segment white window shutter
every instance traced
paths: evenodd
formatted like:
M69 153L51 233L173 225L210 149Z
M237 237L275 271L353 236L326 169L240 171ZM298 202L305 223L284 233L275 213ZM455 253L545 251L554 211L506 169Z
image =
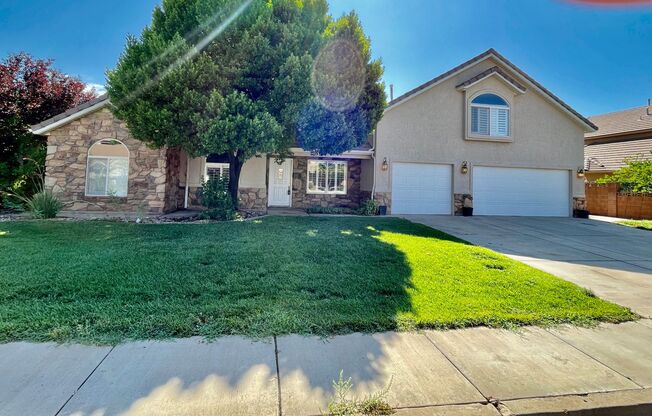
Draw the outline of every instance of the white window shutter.
M472 133L480 134L485 135L489 135L490 128L489 127L489 108L472 106L471 111L471 115Z
M499 136L509 136L509 109L493 109L492 114L492 135Z

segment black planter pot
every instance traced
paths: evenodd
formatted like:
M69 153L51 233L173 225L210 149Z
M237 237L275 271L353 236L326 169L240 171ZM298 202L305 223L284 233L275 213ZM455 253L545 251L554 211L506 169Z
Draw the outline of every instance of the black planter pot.
M378 215L385 216L383 215L387 215L387 206L382 205L378 207Z
M462 210L462 215L466 217L469 217L473 215L473 208L471 207L463 207Z
M588 210L574 209L573 212L573 217L578 218L584 219L588 219L589 217L589 212Z

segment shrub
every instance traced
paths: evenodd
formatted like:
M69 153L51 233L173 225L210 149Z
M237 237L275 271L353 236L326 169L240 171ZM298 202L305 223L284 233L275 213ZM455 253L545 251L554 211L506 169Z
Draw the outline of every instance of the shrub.
M41 219L46 219L55 218L62 209L63 205L56 196L55 196L49 191L45 190L41 190L26 200L26 206L34 218Z
M369 199L371 200L366 200L361 206L359 210L359 214L361 215L368 216L374 216L378 214L378 203L374 200Z
M236 216L233 201L228 188L228 182L227 178L217 177L210 179L202 184L202 188L200 194L202 205L207 208L203 213L202 217L219 220L233 220Z
M627 165L607 176L596 181L598 183L619 183L621 192L644 193L652 193L652 159L645 160L642 157L625 159Z
M4 205L14 210L21 211L26 208L34 218L41 219L46 219L55 218L63 207L63 203L53 194L48 190L45 189L44 176L44 171L37 161L25 157L24 161L30 163L34 166L34 172L23 180L26 182L29 181L32 186L22 189L29 189L34 192L30 197L21 192L14 189L9 189L9 191L0 192Z

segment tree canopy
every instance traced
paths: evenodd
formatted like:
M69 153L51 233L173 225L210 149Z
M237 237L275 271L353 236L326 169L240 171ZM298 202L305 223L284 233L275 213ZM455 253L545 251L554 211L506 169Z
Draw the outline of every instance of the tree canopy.
M32 182L28 178L40 168L33 161L40 165L44 164L46 139L29 133L29 126L50 118L95 97L95 91L85 91L85 84L78 79L64 74L53 68L53 60L36 59L25 53L11 54L0 63L0 190L9 190L13 193L30 194Z
M370 40L364 35L358 17L353 13L334 19L330 17L326 0L166 0L154 10L152 22L138 38L130 37L116 68L108 73L108 89L116 116L126 121L134 137L155 146L182 147L193 157L216 153L228 155L231 166L230 190L235 200L240 170L244 162L257 153L271 153L281 158L289 154L289 149L297 144L315 153L337 154L362 144L379 120L385 105L384 88L380 80L383 70L380 61L371 59Z

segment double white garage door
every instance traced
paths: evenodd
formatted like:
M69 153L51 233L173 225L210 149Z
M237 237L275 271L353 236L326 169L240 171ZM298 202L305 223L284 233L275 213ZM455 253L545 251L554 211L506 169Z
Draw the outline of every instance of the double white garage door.
M474 215L544 216L568 216L570 207L569 200L569 171L563 170L482 167L474 167L473 172L473 197ZM392 168L392 214L438 214L451 215L453 206L452 199L452 165L405 163L393 163Z

